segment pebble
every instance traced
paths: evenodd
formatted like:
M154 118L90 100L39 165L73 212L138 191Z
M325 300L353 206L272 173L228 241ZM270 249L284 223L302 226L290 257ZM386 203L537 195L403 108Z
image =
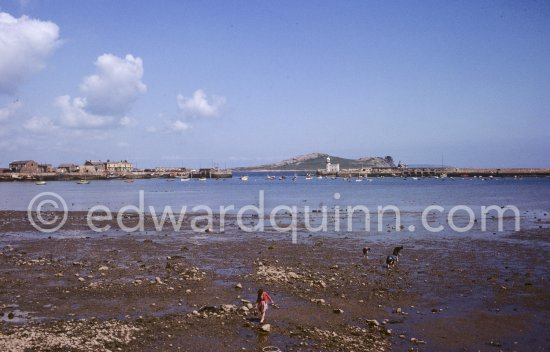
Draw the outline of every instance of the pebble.
M260 328L261 331L266 332L270 332L271 330L271 325L269 324L263 324Z
M333 313L337 314L341 314L345 312L341 309L335 309L334 308Z
M243 287L241 283L237 283L239 284L235 285L235 288L240 289L244 288Z
M101 271L105 271L109 269L107 266L102 266L97 270Z
M411 342L417 344L425 344L426 342L413 337L413 338L410 339Z

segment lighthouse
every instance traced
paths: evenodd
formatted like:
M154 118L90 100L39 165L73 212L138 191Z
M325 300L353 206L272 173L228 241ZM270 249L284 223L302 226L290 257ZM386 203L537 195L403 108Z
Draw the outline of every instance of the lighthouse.
M330 157L327 157L326 160L326 172L329 173L335 173L339 172L339 163L337 164L332 164L331 161Z

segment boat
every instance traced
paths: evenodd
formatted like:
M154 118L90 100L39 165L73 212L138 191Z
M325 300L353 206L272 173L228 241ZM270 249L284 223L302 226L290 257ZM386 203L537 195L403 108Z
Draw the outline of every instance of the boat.
M203 177L199 178L199 181L205 181L208 179L206 177Z
M181 183L182 182L185 182L190 180L191 179L187 177L184 177L180 178Z
M82 179L78 181L77 180L77 184L88 184L91 182L88 180Z
M47 183L46 181L40 180L38 181L36 181L35 184L38 185L46 185Z
M364 180L360 178L359 178L354 181L356 182L361 182Z
M244 176L240 176L240 180L243 181L247 181L249 180L249 176L247 175L242 175Z
M279 180L285 180L287 177L284 175L283 175L279 177Z
M317 175L317 179L323 179L323 176L319 175L318 177Z
M276 176L273 176L267 175L266 179L269 180L275 180L276 178Z
M296 176L295 174L292 178L292 181L296 181L298 178L297 174Z
M418 177L412 177L412 180L418 180Z
M306 173L305 179L308 180L312 180L313 178L311 175L307 174Z

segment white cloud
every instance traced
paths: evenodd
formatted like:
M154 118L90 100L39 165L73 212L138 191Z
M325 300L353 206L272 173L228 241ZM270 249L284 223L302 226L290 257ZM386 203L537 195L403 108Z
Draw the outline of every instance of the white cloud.
M199 89L194 92L192 97L188 98L180 94L177 97L177 103L180 110L186 116L195 117L215 117L219 115L221 107L226 103L226 98L222 96L212 96L209 101L206 94L202 89Z
M120 125L125 127L128 126L132 125L136 123L135 119L132 118L127 116L122 116L124 117L120 118L119 123Z
M176 120L170 123L170 128L172 131L179 132L184 132L190 129L191 127L191 125L187 123L180 120Z
M53 121L49 118L45 117L34 116L23 124L23 128L29 131L40 134L44 134L51 133L56 131L60 128L55 125Z
M88 113L85 109L87 104L85 98L76 97L71 100L71 96L65 95L56 98L54 105L61 109L61 116L59 122L63 127L78 128L99 128L109 126L114 123L114 118L111 116L104 116Z
M18 100L15 101L10 103L5 106L0 108L0 123L6 121L15 114L18 109L24 105Z
M143 64L141 58L133 56L129 54L124 58L120 58L111 54L105 54L98 57L95 63L96 69L96 74L85 77L80 85L80 89L86 98L87 104L86 108L89 112L101 115L122 115L128 112L132 103L148 90L146 86L141 80L143 75Z
M118 125L123 126L128 126L134 123L134 120L126 115L132 105L146 90L146 86L141 80L143 73L143 65L142 60L129 54L123 59L110 54L105 54L98 57L96 61L96 73L84 78L79 87L84 96L72 98L67 95L56 97L54 105L61 109L61 116L59 123L65 127L76 128L100 128Z
M24 16L16 18L5 12L0 12L0 93L14 93L20 84L31 76L31 75L44 68L46 59L59 44L59 28L54 22L42 21Z

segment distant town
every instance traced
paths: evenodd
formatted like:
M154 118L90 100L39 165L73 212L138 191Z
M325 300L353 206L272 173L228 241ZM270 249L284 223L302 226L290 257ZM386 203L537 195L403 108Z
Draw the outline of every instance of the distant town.
M114 179L121 178L125 179L142 178L212 178L231 178L233 173L229 170L223 170L216 168L208 168L196 170L179 167L157 167L150 169L138 169L130 162L126 160L116 161L109 160L105 161L98 161L86 160L83 164L63 163L55 167L51 164L43 163L39 163L33 160L18 160L10 163L8 168L0 168L0 180L60 180L83 179Z
M550 168L458 168L445 166L437 167L411 167L401 162L395 165L391 156L381 157L367 157L356 159L349 159L334 157L321 153L311 153L276 163L251 167L236 168L235 171L244 174L256 172L274 173L279 172L292 172L323 177L363 178L368 177L479 177L550 177ZM101 161L85 160L82 164L68 163L63 163L55 167L51 164L37 162L33 160L18 160L10 163L8 168L0 168L0 181L81 180L160 178L204 179L213 178L233 178L233 170L214 168L189 169L184 167L160 167L139 169L126 160L115 161L111 160ZM347 167L342 168L341 163Z

